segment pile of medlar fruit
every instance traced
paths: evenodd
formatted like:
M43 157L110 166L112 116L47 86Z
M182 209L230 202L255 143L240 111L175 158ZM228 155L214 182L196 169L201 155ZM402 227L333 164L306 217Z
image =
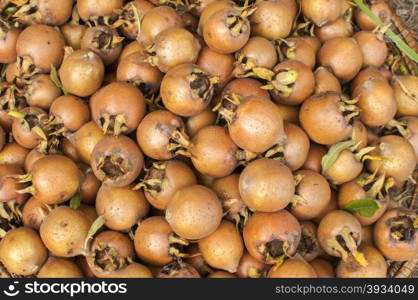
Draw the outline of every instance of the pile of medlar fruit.
M4 277L113 277L172 278L387 277L389 261L408 261L418 256L418 221L416 201L412 196L415 185L418 154L418 75L384 36L394 12L382 0L373 0L366 3L388 26L379 26L350 1L294 0L243 1L221 0L188 1L130 0L93 1L89 0L8 0L0 4L0 266Z

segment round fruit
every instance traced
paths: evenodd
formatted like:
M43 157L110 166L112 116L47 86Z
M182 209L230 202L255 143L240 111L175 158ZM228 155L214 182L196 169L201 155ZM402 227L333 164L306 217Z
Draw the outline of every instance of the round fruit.
M239 179L239 190L243 201L252 211L265 212L274 212L285 208L293 198L295 190L295 186L293 176L290 170L286 166L279 162L271 159L262 158L251 162L242 172Z
M174 231L176 233L181 237L192 240L196 240L204 238L214 232L218 227L221 221L223 213L221 204L215 193L211 190L203 186L197 185L193 185L178 190L174 196L168 204L165 215L168 222Z
M33 229L26 227L19 227L8 232L2 239L0 243L0 260L10 273L22 276L28 276L37 273L47 258L47 250L43 244L38 234Z
M282 210L277 212L271 213L255 212L248 220L244 227L243 236L246 248L250 254L252 256L261 262L268 264L275 264L280 261L286 256L291 256L296 252L301 236L301 228L299 223L294 216L285 210Z

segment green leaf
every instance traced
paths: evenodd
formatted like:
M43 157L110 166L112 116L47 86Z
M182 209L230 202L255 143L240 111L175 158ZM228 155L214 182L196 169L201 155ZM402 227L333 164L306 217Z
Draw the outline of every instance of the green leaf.
M70 207L74 209L78 209L80 207L81 203L81 199L79 193L76 194L76 195L71 198L70 203Z
M385 33L397 46L400 50L406 54L409 58L416 62L418 62L418 54L405 43L402 38L401 38L392 31L393 30L387 29ZM371 19L377 24L380 26L384 26L385 24L364 4L362 0L354 0L354 1L361 10Z
M333 145L329 148L328 153L323 156L321 161L322 171L324 173L331 167L332 167L335 162L342 151L349 148L355 144L355 141L351 140L347 140L349 141L344 141Z
M379 206L376 200L370 199L362 199L364 200L359 200L353 201L344 206L342 209L353 214L357 213L361 216L366 217L372 217L379 208Z

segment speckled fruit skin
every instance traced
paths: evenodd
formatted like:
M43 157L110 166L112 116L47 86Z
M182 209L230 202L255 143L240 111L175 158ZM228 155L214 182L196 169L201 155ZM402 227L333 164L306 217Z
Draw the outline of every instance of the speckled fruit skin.
M169 224L178 235L186 239L193 240L201 239L209 235L215 231L219 225L221 221L223 213L220 201L213 191L201 185L194 185L177 190L177 192L169 203L166 210L165 216Z

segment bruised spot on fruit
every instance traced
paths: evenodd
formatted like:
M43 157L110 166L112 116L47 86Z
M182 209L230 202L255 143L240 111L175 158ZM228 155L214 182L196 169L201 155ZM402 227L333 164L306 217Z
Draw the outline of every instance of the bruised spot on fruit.
M390 228L390 238L395 241L405 241L410 242L414 240L415 233L417 230L416 220L414 221L411 216L403 215L405 216L400 216L388 219L386 223Z

